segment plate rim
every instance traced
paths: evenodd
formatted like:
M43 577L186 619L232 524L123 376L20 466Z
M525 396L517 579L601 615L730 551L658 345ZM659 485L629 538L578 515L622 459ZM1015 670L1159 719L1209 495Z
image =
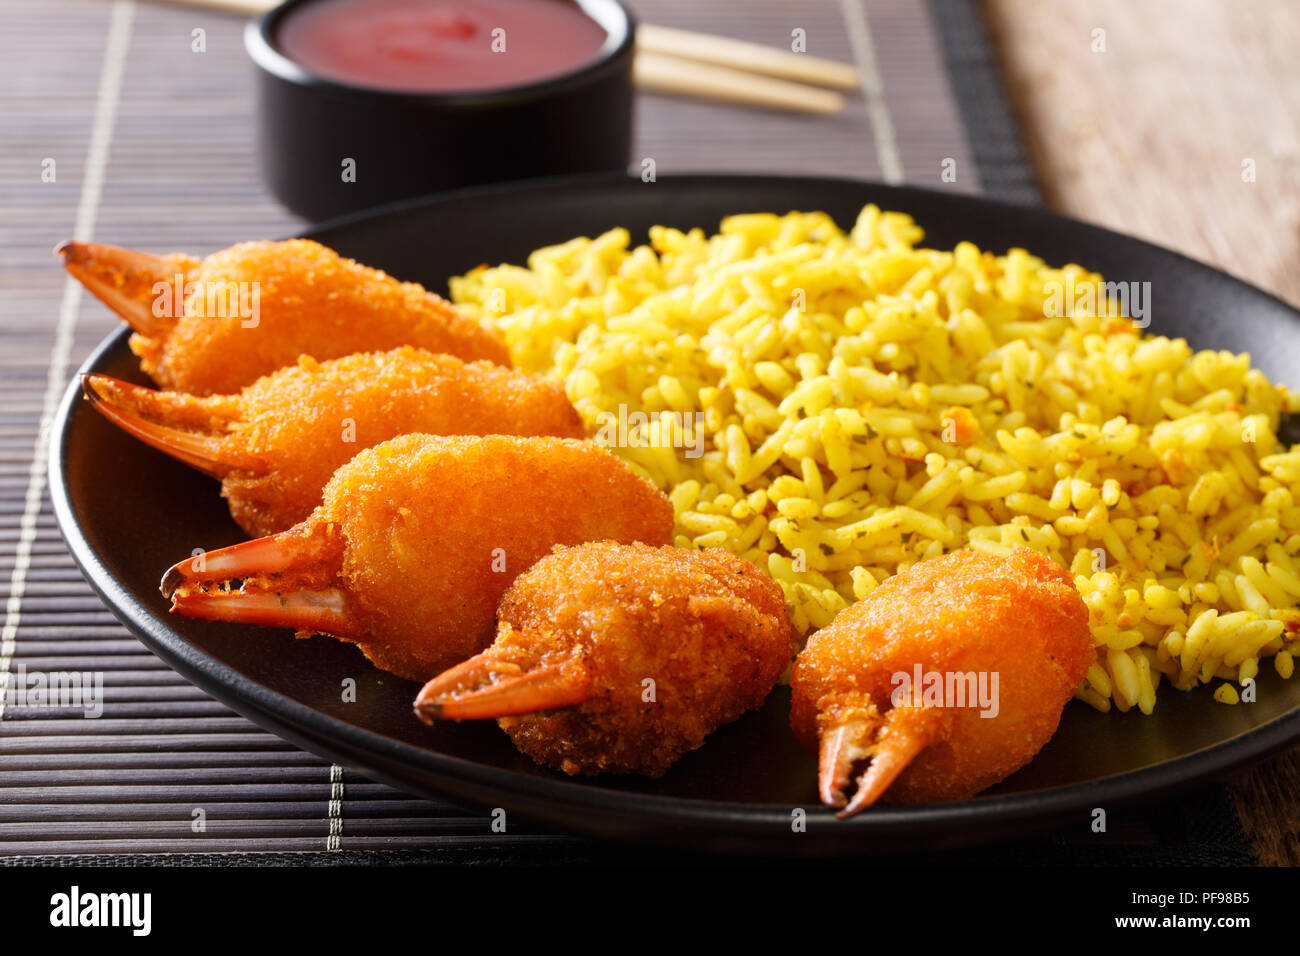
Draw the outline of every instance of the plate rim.
M81 364L60 401L49 435L48 485L56 522L79 570L112 614L152 651L187 680L253 722L300 747L409 792L481 807L508 800L527 807L520 815L546 821L572 833L637 842L668 840L707 851L716 843L727 843L726 852L799 853L802 840L772 844L791 832L791 805L721 801L606 788L584 778L570 779L528 775L409 744L335 718L250 679L185 639L111 574L87 538L71 498L67 456L81 402L80 378L125 344L131 330L124 325L108 334ZM1300 740L1300 706L1265 723L1201 749L1150 765L1085 781L1013 793L981 795L966 801L908 806L888 805L843 821L821 806L805 806L807 836L845 837L836 845L850 854L896 850L900 833L912 840L950 835L955 824L967 824L954 844L975 845L999 839L1010 826L1023 831L1046 827L1087 805L1112 806L1144 802L1236 770ZM1032 206L988 197L841 177L710 173L658 177L662 182L733 185L739 181L794 186L816 183L834 189L864 189L900 197L894 208L905 212L907 196L920 195L985 209L997 208L1046 218L1048 225L1087 230L1099 238L1122 241L1236 284L1237 290L1272 301L1300 324L1300 311L1275 296L1213 266L1156 244ZM403 200L305 227L298 235L307 238L419 208L432 209L445 202L547 191L574 186L604 190L641 182L638 177L617 173L553 177L462 189ZM416 770L422 781L367 764L361 755L381 755L397 767ZM699 841L702 826L715 839Z

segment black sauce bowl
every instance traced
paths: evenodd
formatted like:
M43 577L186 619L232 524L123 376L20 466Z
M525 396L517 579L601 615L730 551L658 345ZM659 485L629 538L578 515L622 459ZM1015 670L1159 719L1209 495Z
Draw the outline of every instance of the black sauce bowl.
M582 172L627 170L633 119L632 65L636 21L619 0L574 0L577 6L604 28L608 37L594 60L553 78L497 89L442 93L406 92L351 85L313 75L278 49L274 37L284 17L309 0L289 0L247 25L244 44L256 67L257 133L261 170L272 194L291 210L309 219L320 220L420 194L469 185ZM354 160L355 181L345 179L345 162Z

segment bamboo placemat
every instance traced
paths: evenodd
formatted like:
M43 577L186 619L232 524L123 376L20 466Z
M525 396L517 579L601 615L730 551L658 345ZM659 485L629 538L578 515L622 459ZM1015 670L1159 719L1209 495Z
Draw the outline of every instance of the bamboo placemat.
M155 251L182 250L203 254L241 240L290 235L304 226L267 196L257 175L251 137L251 70L241 46L241 21L221 14L121 0L8 0L0 45L0 337L0 588L7 603L0 641L0 685L18 671L103 671L105 700L103 716L87 720L78 711L0 706L0 860L31 863L43 860L136 862L166 853L168 862L572 862L609 860L621 851L533 828L492 835L487 817L403 794L300 751L216 703L166 667L119 625L83 582L55 527L45 483L45 428L73 369L118 322L63 275L49 250L72 235ZM796 27L806 31L809 52L860 65L864 89L841 117L804 117L647 96L639 97L634 157L654 157L659 174L724 170L835 174L976 192L983 184L1011 198L1032 198L1032 180L995 81L980 24L945 0L928 7L905 0L804 0L795 11L783 0L639 0L635 11L647 21L783 45ZM1223 842L1243 861L1231 818ZM1033 845L1050 853L1065 844L1051 834ZM1026 848L1012 845L992 853L1023 860ZM956 183L940 180L944 160L955 162ZM204 52L194 51L195 30L203 30Z

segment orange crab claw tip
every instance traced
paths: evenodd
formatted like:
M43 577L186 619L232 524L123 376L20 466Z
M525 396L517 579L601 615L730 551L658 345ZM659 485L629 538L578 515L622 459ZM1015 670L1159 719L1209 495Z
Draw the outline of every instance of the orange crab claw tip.
M171 600L174 593L187 579L186 575L180 568L182 562L167 569L160 582L160 592L165 599Z
M71 239L60 242L53 252L73 264L88 263L108 271L142 270L151 272L161 270L165 271L168 267L167 259L158 255L104 243Z
M437 701L428 701L421 703L418 699L414 708L416 715L422 722L428 726L432 726L435 720L443 718L441 703Z
M64 260L65 266L78 266L85 265L94 267L105 251L112 253L118 251L116 247L90 242L69 239L61 242L54 248L53 253ZM138 256L143 260L157 258L141 253L135 253L130 250L119 250L123 253L133 256Z
M179 269L162 257L110 245L71 240L61 243L55 250L69 274L129 324L133 330L147 337L166 336L174 324L174 319L154 314L154 288L158 281L172 280Z
M222 478L230 469L222 460L223 448L219 436L171 427L146 418L139 408L156 404L158 396L154 391L103 375L83 374L81 380L83 394L97 412L123 431L146 444L212 477Z
M417 713L427 724L434 719L468 720L473 719L489 719L554 709L579 704L590 698L591 690L584 674L577 668L554 664L534 670L512 675L463 694L442 694L437 688L451 672L430 681L416 698L415 707ZM485 666L477 663L476 668Z
M325 571L341 561L341 543L311 526L299 525L287 531L199 554L176 563L164 573L160 586L163 597L170 599L182 584L189 582L217 582L239 578L262 577L283 572L298 572Z
M337 636L350 636L352 631L343 594L337 590L301 591L282 594L274 591L246 588L241 590L211 593L189 593L173 595L171 612L187 617L327 633Z
M916 710L909 708L891 711L887 718L867 771L859 778L857 791L847 805L836 816L846 820L874 803L932 740L937 721L934 711Z
M102 392L111 390L114 385L126 385L126 383L107 375L100 373L81 373L79 377L84 392L95 397L103 397Z
M501 666L491 646L480 653L458 664L429 680L421 690L416 700L417 709L423 705L439 706L437 699L482 685L490 681L493 670Z
M824 805L832 807L843 807L846 802L844 790L849 781L849 774L853 764L861 755L853 744L854 738L860 737L864 731L859 723L841 725L823 735L820 746L819 759L819 797Z

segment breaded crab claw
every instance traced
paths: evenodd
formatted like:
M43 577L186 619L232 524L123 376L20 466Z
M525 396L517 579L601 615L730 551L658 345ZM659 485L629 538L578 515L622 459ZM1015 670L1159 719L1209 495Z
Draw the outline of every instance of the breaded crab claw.
M235 394L203 397L144 388L102 375L83 375L83 391L96 409L125 432L183 462L219 479L233 519L252 537L280 532L306 519L321 501L321 491L334 472L365 448L407 433L471 435L501 434L582 438L582 422L559 385L487 362L465 363L456 358L405 347L388 352L358 354L321 363L304 357L297 364L268 375Z
M132 327L131 347L145 372L165 388L202 395L230 393L307 355L323 361L364 351L381 351L409 345L471 361L483 359L506 366L511 362L501 334L460 313L450 302L416 284L404 282L343 257L312 240L243 242L199 260L183 254L153 255L98 243L67 241L57 248L67 271Z
M1045 555L1022 547L1005 557L968 549L918 563L888 579L810 638L793 667L791 726L806 748L819 755L819 793L825 805L842 808L839 817L851 817L883 796L893 802L914 803L966 799L1006 777L1029 762L1055 732L1064 706L1096 657L1086 607L1068 572ZM851 800L845 794L855 773L859 773Z
M501 600L496 641L486 650L425 684L415 703L416 714L428 724L435 719L496 719L519 750L537 762L573 774L635 772L656 778L720 726L761 705L790 660L792 630L781 588L752 564L721 549L697 550L599 542L557 549L520 575Z
M591 442L552 438L435 436L405 435L362 452L336 472L324 488L322 504L305 521L284 532L183 560L167 571L160 587L175 613L186 616L294 629L303 637L318 632L357 644L376 666L408 679L423 681L486 647L492 641L497 603L513 579L556 545L606 539L659 544L670 541L674 514L667 498L613 455Z

